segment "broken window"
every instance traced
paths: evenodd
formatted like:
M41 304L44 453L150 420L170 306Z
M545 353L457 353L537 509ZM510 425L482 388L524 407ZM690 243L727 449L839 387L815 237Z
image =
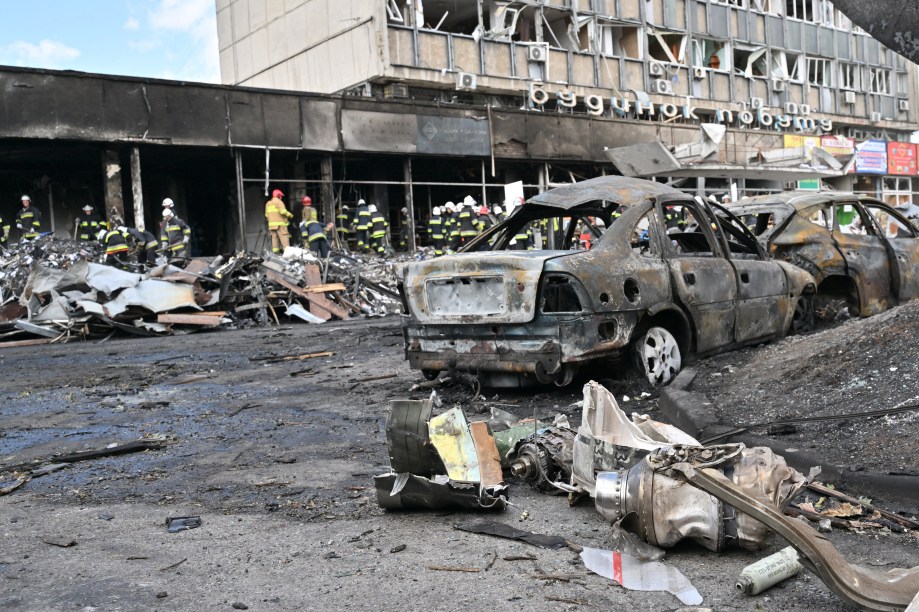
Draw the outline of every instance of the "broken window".
M693 46L693 66L708 68L714 70L730 70L730 65L728 55L728 49L725 42L711 39L699 38L694 38L692 42Z
M600 52L604 55L638 59L642 58L641 38L639 34L640 28L605 24L601 23L599 27L599 40Z
M677 255L685 257L713 257L717 251L712 239L703 227L706 223L704 214L700 216L693 206L684 205L682 210L683 226L675 231L668 231L667 235Z
M800 68L801 60L801 55L785 51L773 50L771 54L772 58L772 77L777 78L788 79L797 82L802 81Z
M806 21L814 21L814 17L813 6L810 0L786 0L785 9L785 15L790 18L800 19Z
M828 59L808 57L807 60L807 73L808 83L812 85L826 87L833 87L833 82L832 61Z
M900 95L907 96L909 91L909 80L907 72L898 72L897 76L898 88L898 94Z
M733 52L733 66L735 71L748 78L755 77L764 77L768 76L768 67L766 55L766 48L758 48L740 47L735 45Z
M839 87L843 89L854 90L858 90L860 86L859 81L860 81L859 76L860 72L857 64L839 62Z
M884 202L895 208L908 209L912 203L911 183L911 179L907 177L884 177L882 186Z
M679 64L685 64L685 51L687 36L683 34L666 33L648 29L647 38L647 53L648 59L666 63Z
M404 24L405 21L398 4L397 0L387 0L386 4L386 8L389 20L396 23Z
M630 245L632 249L641 255L647 257L659 256L657 245L651 239L651 233L653 225L653 221L654 209L651 209L640 218L636 223L630 235Z
M870 93L883 94L891 94L891 70L882 68L868 68L868 90Z
M831 230L830 216L825 207L816 207L809 212L806 217L808 221L826 230Z
M732 6L739 8L747 8L747 0L710 0L715 4L722 4Z
M856 235L875 234L869 223L866 225L861 217L859 210L852 204L839 204L834 207L835 220L840 232L844 234Z
M755 10L775 15L783 15L784 13L785 5L784 4L785 0L752 0L752 5Z
M409 0L401 2L413 14L418 28L439 30L449 32L468 35L481 35L482 31L479 27L479 18L478 7L476 3L470 3L466 5L446 0ZM396 4L395 0L386 4Z

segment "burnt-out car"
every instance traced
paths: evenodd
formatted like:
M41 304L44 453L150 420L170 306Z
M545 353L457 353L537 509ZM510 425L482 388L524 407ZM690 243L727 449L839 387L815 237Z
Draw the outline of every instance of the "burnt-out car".
M841 192L795 191L743 199L728 208L744 221L774 258L790 262L810 272L817 281L817 311L825 318L832 318L845 306L852 315L871 316L903 301L919 297L919 238L915 227L898 211L871 197Z
M568 384L580 366L594 361L598 367L620 368L631 356L652 383L665 384L675 376L687 354L705 354L782 337L793 325L798 301L814 289L814 278L796 266L770 260L749 230L733 215L663 184L625 177L601 177L551 190L532 198L501 223L487 230L456 254L407 264L402 268L400 288L404 303L403 327L406 359L429 378L451 368L476 373L485 386L520 385L533 378L542 383ZM521 245L532 241L539 250L523 250Z

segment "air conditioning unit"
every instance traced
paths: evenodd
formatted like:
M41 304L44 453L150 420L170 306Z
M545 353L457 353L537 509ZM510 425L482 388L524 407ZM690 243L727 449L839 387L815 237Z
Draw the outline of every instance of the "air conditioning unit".
M809 115L811 112L811 106L806 104L800 104L799 107L799 113L802 115Z
M535 62L546 63L549 49L548 44L534 44L527 47L527 57L528 61Z
M899 111L904 112L910 111L909 110L909 101L905 99L900 99L902 100L898 100L898 107Z
M853 91L845 91L844 94L844 102L847 104L856 104L856 93Z
M671 81L664 79L656 79L651 82L651 93L656 94L673 95L673 91Z
M784 111L786 115L797 115L799 111L797 103L791 102L786 102L784 106Z
M701 80L706 78L708 72L706 68L695 67L693 70L693 77L697 80Z
M870 116L870 120L873 122L878 122L882 120L882 114L879 112L871 112Z
M661 63L653 62L649 65L649 75L659 77L664 76L664 67Z
M457 74L456 85L456 90L475 90L477 86L477 75L469 73L460 72Z
M784 79L780 78L772 78L772 87L773 91L778 92L783 92L786 88L786 84Z
M754 110L762 109L763 105L763 99L756 97L751 97L750 102L750 108Z

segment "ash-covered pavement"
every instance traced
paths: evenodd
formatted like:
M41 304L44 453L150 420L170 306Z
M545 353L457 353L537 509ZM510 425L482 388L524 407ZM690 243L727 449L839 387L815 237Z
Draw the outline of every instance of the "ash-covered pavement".
M667 593L628 592L585 570L575 552L541 550L527 545L453 530L469 513L386 513L377 507L372 477L388 468L385 421L389 400L428 397L429 389L409 390L424 379L404 363L398 318L387 318L312 326L300 325L163 338L125 339L5 350L0 356L0 466L147 437L167 442L164 449L79 462L31 481L0 499L0 610L229 610L246 606L251 610L354 609L573 609L588 604L600 608L664 610L681 608L679 601ZM702 593L705 606L720 610L807 610L844 608L816 577L805 573L757 598L736 594L733 580L743 567L764 555L734 550L720 555L689 544L668 551L666 561L680 569ZM611 548L610 528L589 504L570 509L565 498L540 494L511 479L511 509L492 517L524 530L563 536L583 546ZM448 407L459 403L471 416L493 405L525 417L563 412L578 424L581 384L514 391L485 390L477 400L474 386L462 383L438 390ZM919 565L918 541L910 535L868 529L864 533L834 532L829 536L851 562L882 568ZM166 533L166 517L201 515L202 527L179 533ZM654 397L622 404L623 410L656 413ZM641 396L627 380L612 384L618 398ZM481 570L460 572L431 570L434 565ZM767 553L785 546L778 540Z

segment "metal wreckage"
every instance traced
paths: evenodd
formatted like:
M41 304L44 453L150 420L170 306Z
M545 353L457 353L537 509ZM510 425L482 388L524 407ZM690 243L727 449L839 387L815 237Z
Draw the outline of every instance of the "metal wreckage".
M104 256L97 244L45 237L0 249L0 346L17 346L106 337L117 332L138 336L182 334L200 330L279 324L283 318L311 323L362 316L382 316L400 308L393 272L394 261L336 252L323 261L296 247L288 248L282 256L242 252L214 258L195 258L181 262L183 267L166 263L150 268L127 263L123 269L98 263Z
M919 605L919 567L880 571L848 563L838 550L805 520L785 515L792 501L813 483L820 470L814 467L807 476L789 467L783 458L764 447L747 448L742 444L704 446L680 429L635 413L630 419L605 387L592 381L584 386L582 421L576 430L561 415L553 422L523 421L495 408L487 420L469 422L459 406L434 415L439 399L392 401L386 429L392 470L375 477L378 504L386 510L455 509L502 511L508 506L509 490L504 471L543 492L568 495L571 505L590 499L601 517L612 524L617 551L604 551L579 546L561 537L529 533L492 520L456 525L461 530L521 540L545 548L571 547L580 553L587 569L611 578L627 589L670 591L686 605L702 604L702 597L688 579L674 567L661 563L663 550L689 539L716 553L735 546L754 551L765 550L777 533L793 547L747 568L736 585L740 592L757 593L805 568L817 575L842 601L863 610L896 611ZM919 522L902 519L912 529L919 529Z

